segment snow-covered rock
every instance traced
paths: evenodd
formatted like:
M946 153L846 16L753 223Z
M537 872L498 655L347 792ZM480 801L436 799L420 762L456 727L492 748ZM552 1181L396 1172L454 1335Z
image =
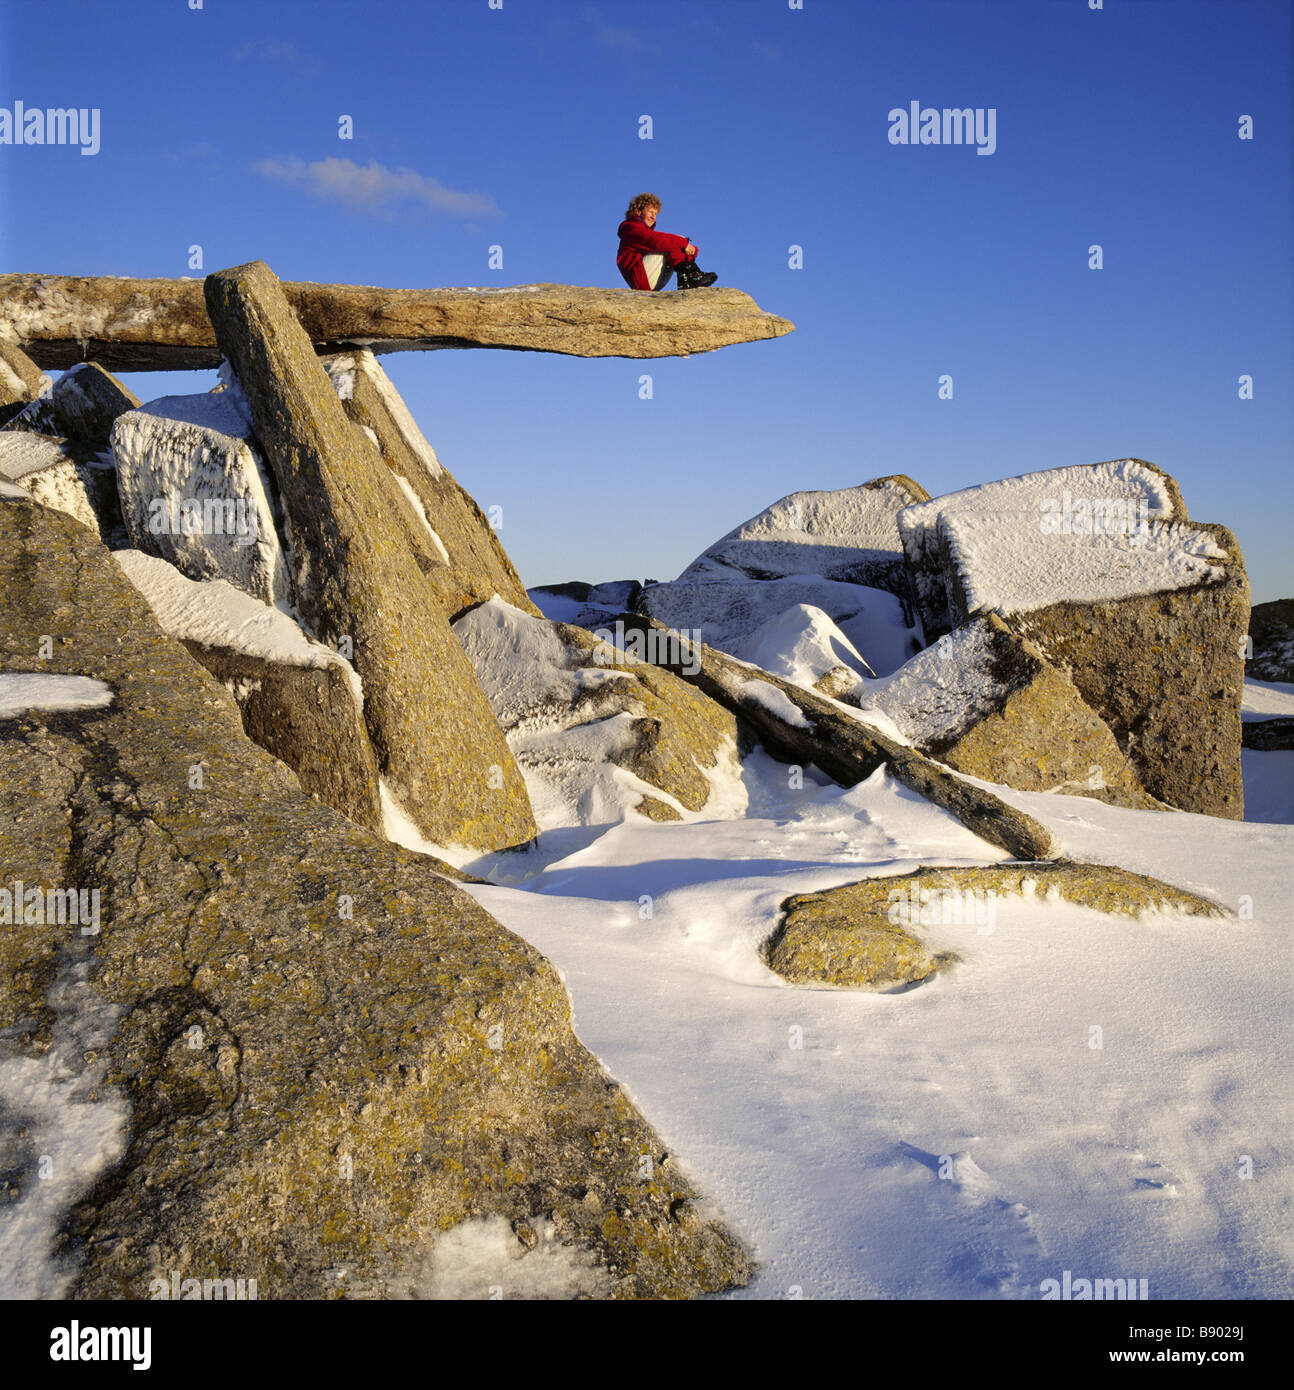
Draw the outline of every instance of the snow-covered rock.
M929 494L910 478L894 475L845 489L795 492L784 497L713 544L678 577L683 580L730 576L732 571L752 579L774 579L797 575L810 575L887 590L903 597L907 591L902 548L895 517L899 510L927 499Z
M110 545L122 540L122 525L118 502L115 476L110 456L97 453L83 445L38 433L0 431L0 477L17 485L43 505L68 513Z
M288 599L289 571L277 530L269 476L254 438L247 402L235 383L220 392L162 398L120 416L113 429L112 443L124 520L133 547L167 560L192 580L225 580L267 604Z
M139 400L123 383L97 363L79 363L61 374L48 393L41 394L5 425L5 429L30 431L69 439L97 450L107 450L114 422L123 413L139 406Z
M791 682L852 703L865 686L865 677L874 677L875 673L850 640L824 611L811 605L797 605L771 618L741 642L740 657Z
M495 597L456 620L454 628L472 662L525 776L540 827L605 824L637 811L654 819L676 819L710 806L717 787L731 792L736 772L736 724L732 716L683 681L580 628L531 616Z
M896 669L920 647L914 630L905 619L901 599L885 590L808 575L764 580L751 580L734 572L729 578L694 579L645 586L638 610L676 630L698 633L704 643L739 659L755 662L754 649L767 647L759 633L767 624L781 621L793 628L807 610L823 611L865 665L880 675Z
M863 664L855 670L889 673L916 651L920 645L896 520L897 511L928 495L910 479L895 476L836 491L800 491L783 498L712 545L673 582L646 585L637 610L678 630L697 631L708 646L761 665L749 643L757 629L793 610L820 609L836 625ZM754 639L765 656L767 643Z
M294 770L303 789L358 823L380 831L382 820L377 763L363 721L363 687L351 664L333 650L309 638L286 612L267 606L224 580L191 581L165 561L133 549L113 552L123 573L148 601L160 626L222 683L237 702L246 735Z
M1153 806L1108 727L1084 701L1065 673L1046 661L1036 647L1014 635L1003 621L993 615L972 621L947 634L887 678L866 684L855 700L864 717L883 716L915 747L959 771L1025 791L1050 791L1091 796L1116 804L1145 808Z
M898 518L929 638L975 616L996 612L1072 680L1083 700L1108 724L1147 793L1180 809L1240 818L1243 805L1240 714L1249 597L1243 559L1234 535L1221 526L1189 521L1175 482L1152 463L1126 459L1078 467L1053 469L972 488L905 509Z
M1158 467L1139 459L1058 468L985 483L909 506L898 513L897 524L928 642L973 614L993 610L1005 613L1043 607L1062 598L1094 601L1194 583L1209 572L1210 537L1175 530L1170 523L1187 521L1187 514L1176 483Z

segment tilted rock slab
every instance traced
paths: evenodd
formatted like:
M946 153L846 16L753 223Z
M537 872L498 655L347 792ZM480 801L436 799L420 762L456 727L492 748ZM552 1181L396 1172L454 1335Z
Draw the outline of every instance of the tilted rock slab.
M611 643L578 627L528 615L497 598L470 610L453 627L474 665L518 761L533 776L550 785L572 813L563 823L596 824L617 818L625 801L637 812L655 820L682 820L679 808L699 812L710 799L711 783L706 773L726 762L736 768L737 725L733 714L672 673L617 650ZM637 786L628 788L614 770L620 769L668 799Z
M430 539L375 445L354 427L269 267L256 262L209 276L207 290L211 321L250 405L255 431L277 481L291 557L294 604L317 638L351 656L365 687L365 719L380 766L393 794L429 841L493 850L526 843L537 833L523 779L465 653L453 635L428 574L438 562Z
M254 437L249 405L240 390L228 390L160 399L119 416L112 430L112 450L124 519L132 547L168 561L192 581L225 580L269 605L290 597L290 573L276 527L268 470Z
M147 605L92 536L69 518L26 501L0 501L0 669L73 673L106 681L115 697L109 708L0 721L0 883L99 886L104 901L98 935L82 936L76 926L7 925L0 932L0 1044L12 1059L47 1057L67 1024L71 992L110 1021L90 1053L58 1053L87 1086L78 1124L123 1115L122 1133L104 1137L105 1169L87 1169L65 1228L71 1296L148 1298L155 1278L255 1278L260 1299L415 1293L436 1239L465 1221L496 1217L517 1232L518 1278L531 1284L526 1249L544 1223L580 1258L585 1292L623 1297L685 1297L746 1280L750 1264L730 1234L698 1213L693 1192L646 1123L571 1032L569 1002L553 967L437 872L437 861L386 843L303 795L287 769L244 737L232 698L155 624ZM22 1200L42 1191L35 1152L15 1182ZM9 1096L0 1127L24 1124L23 1097ZM36 660L40 635L54 635L52 659Z
M898 520L921 592L921 566L938 562L944 587L946 625L994 611L1070 677L1082 698L1108 725L1148 794L1182 810L1240 819L1243 814L1240 716L1249 592L1240 546L1230 531L1217 525L1187 521L1176 485L1162 471L1140 459L1057 470L989 484L903 510Z
M446 470L372 352L364 350L321 359L350 419L376 443L383 459L405 492L434 546L433 562L426 574L451 620L471 605L487 601L496 594L523 611L539 615L482 509Z
M795 983L875 988L895 987L919 981L959 959L952 951L932 951L911 928L949 926L979 928L988 904L998 897L1060 898L1105 913L1135 916L1149 910L1213 917L1228 916L1223 906L1201 896L1121 868L1060 860L1043 863L948 868L924 866L904 876L869 879L820 892L793 896L782 904L783 917L764 948L765 960L774 971Z
M496 289L405 289L285 282L282 288L317 351L327 353L358 346L378 353L439 348L495 348L554 352L583 357L616 356L634 358L682 356L785 335L795 328L788 320L763 312L746 293L729 288L661 293L543 284ZM221 357L198 280L0 274L0 334L16 341L41 368L62 368L89 357L116 371L203 369L217 366Z
M874 710L889 718L907 740L941 763L984 780L1023 790L1082 795L1137 809L1165 809L1144 791L1109 728L1083 700L1066 674L1045 660L1034 644L1020 639L996 615L988 614L944 635L888 678L866 685L853 701L866 714Z
M99 363L79 360L59 377L48 394L34 400L4 426L5 430L24 430L71 439L97 450L109 449L114 421L124 412L139 407L140 400Z
M769 752L784 761L812 763L843 786L854 786L883 765L904 786L947 810L975 834L1020 859L1045 859L1052 854L1053 836L1039 821L910 749L842 712L824 697L688 639L640 615L626 614L621 618L625 631L639 634L640 655L684 677L750 727Z
M378 767L364 723L362 685L351 666L330 649L308 639L287 614L261 603L223 581L192 582L164 561L136 550L119 550L112 557L148 602L159 625L224 685L236 701L247 736L285 763L296 775L304 791L358 823L381 833L383 826Z
M52 388L51 379L14 343L8 342L0 335L0 425L4 424L32 401Z

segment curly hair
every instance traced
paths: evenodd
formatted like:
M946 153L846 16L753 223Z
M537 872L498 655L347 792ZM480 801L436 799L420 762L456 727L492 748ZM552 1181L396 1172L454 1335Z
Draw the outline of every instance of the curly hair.
M654 207L659 211L662 201L653 193L642 193L632 198L625 215L626 219L640 216L648 207Z

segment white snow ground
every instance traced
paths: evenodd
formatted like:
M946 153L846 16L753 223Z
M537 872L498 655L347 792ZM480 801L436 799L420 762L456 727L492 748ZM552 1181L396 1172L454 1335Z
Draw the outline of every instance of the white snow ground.
M476 862L516 886L470 886L468 892L558 966L572 996L576 1032L632 1096L704 1196L756 1253L762 1272L739 1297L1038 1298L1045 1278L1147 1278L1151 1298L1294 1296L1294 1165L1286 1138L1291 1110L1289 900L1294 827L1237 823L1183 813L1135 812L1084 799L996 790L1054 827L1072 857L1119 864L1210 895L1240 914L1234 919L1114 918L1064 904L999 900L990 927L928 928L933 943L957 950L963 963L918 987L891 994L791 987L766 969L756 953L788 895L934 863L993 863L1004 857L945 814L878 773L852 791L813 782L791 791L787 769L757 751L744 763L745 817L547 832L534 852Z

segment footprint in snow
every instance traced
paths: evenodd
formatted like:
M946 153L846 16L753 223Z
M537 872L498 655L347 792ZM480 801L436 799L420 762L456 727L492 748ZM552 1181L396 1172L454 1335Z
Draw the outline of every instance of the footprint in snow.
M937 1218L951 1237L945 1272L958 1280L1003 1297L1036 1297L1039 1285L1035 1274L1043 1252L1033 1230L1031 1210L1024 1204L1001 1196L997 1184L967 1152L935 1154L903 1141L898 1145L899 1156L929 1169L940 1193L954 1208Z

